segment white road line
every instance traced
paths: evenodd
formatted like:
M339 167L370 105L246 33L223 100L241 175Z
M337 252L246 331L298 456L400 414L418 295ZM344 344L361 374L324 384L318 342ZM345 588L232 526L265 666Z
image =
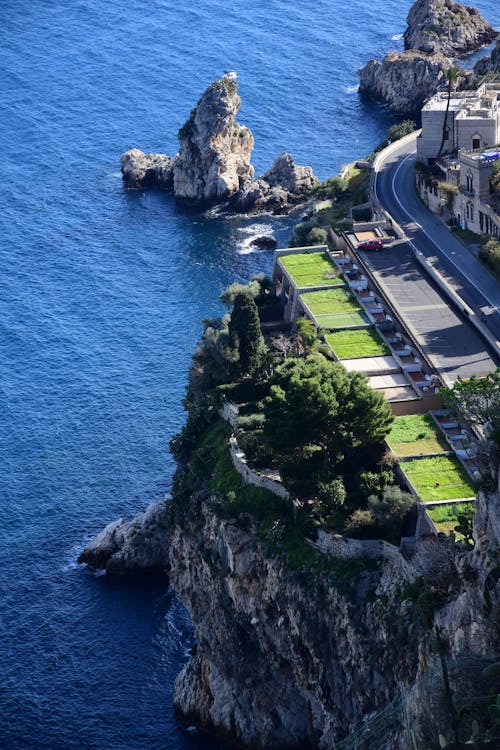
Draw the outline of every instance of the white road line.
M395 187L395 181L398 175L399 171L406 161L414 156L414 154L410 153L403 159L396 169L391 182L394 197L403 212L419 228L439 251L442 252L447 259L459 272L466 280L470 284L479 292L483 299L487 301L491 308L498 314L499 310L498 306L493 303L486 295L470 278L466 277L463 271L441 247L437 243L428 233L423 227L410 213L402 204L397 194ZM418 250L412 241L408 240L409 244L413 247L414 250ZM377 172L375 180L376 185L378 174Z

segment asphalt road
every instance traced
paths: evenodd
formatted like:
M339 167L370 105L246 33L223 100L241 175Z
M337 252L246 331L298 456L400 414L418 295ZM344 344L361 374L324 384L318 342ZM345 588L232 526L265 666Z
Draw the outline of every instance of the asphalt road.
M435 288L416 260L409 244L400 239L380 252L357 251L359 256L372 272L381 289L390 300L430 361L447 385L451 385L459 377L466 379L473 375L483 375L494 370L495 364L487 351L482 339L468 322L462 319L443 296L442 292Z
M374 192L382 206L401 225L410 243L432 261L447 281L465 302L482 317L484 323L496 338L500 340L500 284L480 263L432 212L428 210L417 195L415 189L416 136L394 145L385 152L378 165L374 183Z

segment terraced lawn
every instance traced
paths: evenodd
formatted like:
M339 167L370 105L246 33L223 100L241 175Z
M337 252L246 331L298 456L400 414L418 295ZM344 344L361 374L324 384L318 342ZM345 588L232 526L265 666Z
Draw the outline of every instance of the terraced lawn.
M401 463L400 467L409 478L424 503L433 501L475 497L476 493L471 479L456 457L452 455L410 459Z
M370 322L365 313L361 311L355 311L351 312L320 315L314 314L320 328L329 329L340 329L358 326L369 326Z
M279 259L290 275L298 288L311 287L324 285L335 286L341 286L345 283L339 275L339 271L329 257L326 252L318 252L281 256Z
M301 295L302 300L306 303L311 311L316 315L322 315L336 313L342 313L361 310L361 306L349 289L344 287L311 292L306 292Z
M428 514L436 525L439 531L447 534L451 532L458 523L457 515L476 511L473 503L456 503L454 504L446 504L438 505L427 508ZM456 539L460 539L464 536L459 533L455 532Z
M423 455L451 451L449 446L430 414L395 417L390 433L386 439L394 453L401 457Z
M352 359L369 357L390 355L391 351L374 328L366 328L354 330L342 330L333 332L326 335L325 338L340 359Z

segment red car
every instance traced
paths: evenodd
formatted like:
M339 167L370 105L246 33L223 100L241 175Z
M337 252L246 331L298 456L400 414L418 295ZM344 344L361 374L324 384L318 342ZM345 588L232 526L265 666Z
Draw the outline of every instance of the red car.
M359 243L356 249L362 250L366 250L379 251L383 249L383 243L379 240L369 240Z

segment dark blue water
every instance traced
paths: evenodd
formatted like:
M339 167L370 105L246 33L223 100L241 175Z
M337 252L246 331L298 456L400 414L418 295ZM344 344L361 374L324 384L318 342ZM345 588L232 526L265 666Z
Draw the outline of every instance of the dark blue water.
M347 162L370 151L394 120L382 107L362 105L355 92L357 70L369 57L399 45L410 0L318 0L313 4L266 0L175 2L167 0L0 0L0 236L2 265L0 279L0 486L1 508L0 541L0 747L9 749L66 750L91 749L207 750L218 745L177 728L171 707L172 683L186 657L191 632L188 616L161 581L129 582L93 576L73 563L85 540L113 518L132 514L169 490L173 467L167 444L184 420L181 403L191 353L202 328L199 319L220 313L219 293L228 283L271 268L271 253L249 252L248 238L266 229L285 242L290 232L290 220L212 221L182 209L163 193L124 193L118 167L120 153L132 146L174 153L178 129L206 86L226 69L238 70L243 104L239 119L253 129L256 141L254 163L259 173L285 148L324 179ZM500 25L497 0L481 0L479 8Z

